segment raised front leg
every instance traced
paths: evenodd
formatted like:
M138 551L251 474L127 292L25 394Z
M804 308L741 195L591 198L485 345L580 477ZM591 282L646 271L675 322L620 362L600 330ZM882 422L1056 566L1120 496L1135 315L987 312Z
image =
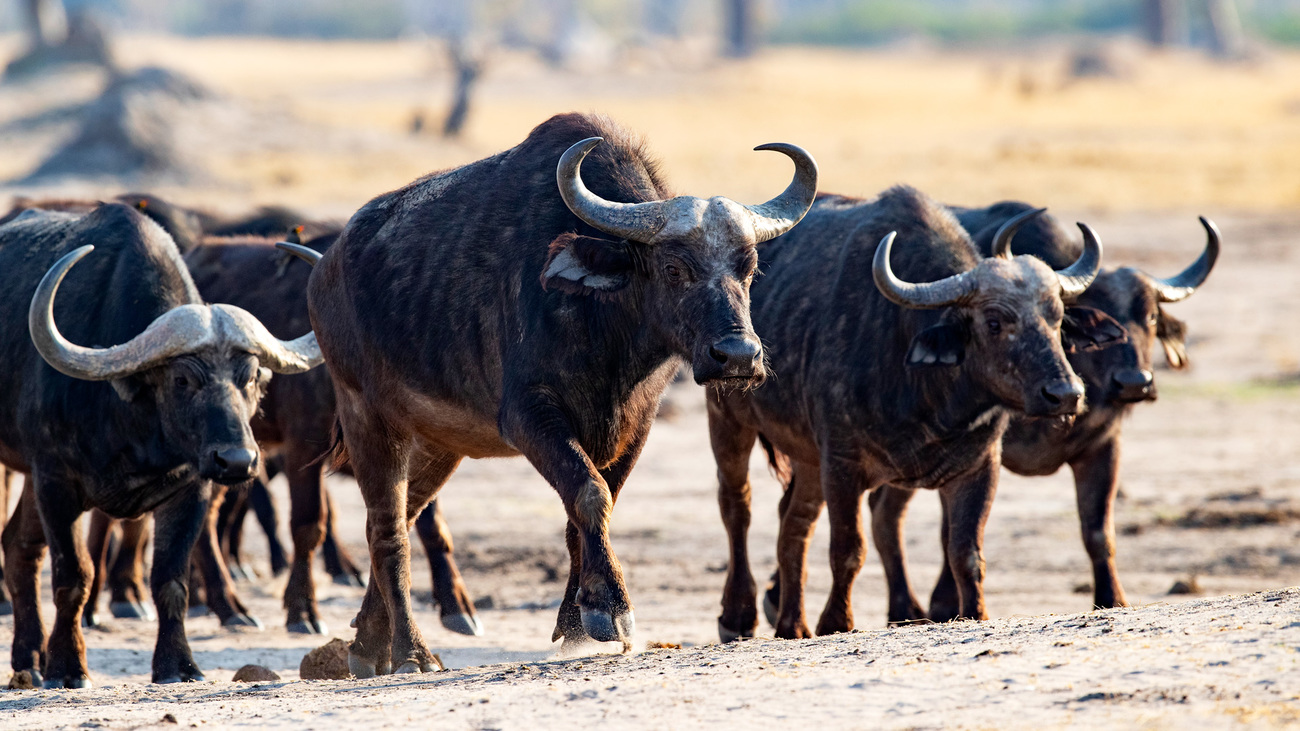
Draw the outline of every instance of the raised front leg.
M11 665L14 672L26 671L32 674L33 683L42 683L42 670L45 664L47 640L41 616L39 581L41 566L46 550L46 538L37 509L31 480L27 479L15 510L3 532L4 561L7 568L5 581L13 602L14 632L11 659Z
M439 605L441 624L448 630L464 635L479 636L483 635L483 628L475 613L474 607L454 559L454 548L452 534L435 499L421 511L415 522L416 532L423 545L430 564L434 599Z
M1113 508L1118 486L1120 447L1118 438L1113 438L1090 453L1070 463L1075 477L1077 503L1084 544L1091 560L1094 577L1094 606L1100 608L1128 606L1115 566L1115 543L1113 519Z
M717 404L711 396L709 403L709 425L711 445L717 467L719 508L728 537L729 560L722 598L722 611L718 619L718 632L723 643L754 636L757 625L756 586L751 572L747 541L751 518L751 486L749 480L749 459L758 433L729 418L724 405Z
M158 613L158 635L152 663L152 680L156 683L170 683L186 681L203 681L204 677L194 660L185 635L184 623L188 606L188 576L191 554L209 516L212 486L205 482L187 487L155 510L155 548L150 583L154 603Z
M807 574L806 569L807 551L818 517L825 502L819 468L815 465L792 461L792 480L784 495L788 499L782 512L777 547L777 554L780 594L775 633L778 638L793 639L812 637L805 616L804 597Z
M325 634L329 631L319 617L313 571L314 554L323 541L326 522L326 509L323 465L313 463L315 455L304 445L290 444L285 448L285 472L289 481L290 503L290 524L294 554L284 595L284 606L287 612L286 628L290 633L309 634Z
M655 414L652 408L635 425L622 454L603 470L598 470L579 444L564 411L544 397L536 396L505 406L501 421L503 434L555 488L564 503L569 523L566 527L566 543L570 552L570 575L552 639L564 638L566 647L589 638L599 642L621 641L629 650L635 622L620 566L609 543L608 522L616 497L640 453Z
M959 598L959 619L987 619L983 588L985 565L982 553L983 533L996 491L1000 458L997 454L974 472L955 482L940 488L940 496L947 524L946 557Z
M888 586L888 621L890 625L911 623L928 620L926 614L912 589L907 570L904 536L904 523L908 506L914 494L913 490L895 488L885 485L871 492L868 499L872 520L872 533L873 541L880 555Z
M37 470L33 474L35 501L51 552L51 579L56 616L49 640L44 676L44 687L49 688L84 688L91 687L81 626L81 618L94 568L86 548L80 518L83 504L73 485L59 480L47 478Z
M259 630L263 627L261 622L250 614L237 595L232 578L227 570L218 542L217 520L219 509L226 487L221 485L214 485L212 489L212 503L205 521L204 529L194 547L194 555L202 576L207 607L211 609L225 627L251 627Z
M861 466L853 461L823 456L821 474L830 528L830 544L829 553L832 576L832 587L816 629L818 636L853 630L854 625L852 606L852 588L866 556L865 539L861 518L862 494L868 488Z

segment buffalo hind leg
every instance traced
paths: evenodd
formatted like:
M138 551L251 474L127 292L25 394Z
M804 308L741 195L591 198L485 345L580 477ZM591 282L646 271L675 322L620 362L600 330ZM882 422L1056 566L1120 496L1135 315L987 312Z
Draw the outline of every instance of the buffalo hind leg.
M324 536L321 547L322 558L326 571L332 578L333 583L338 585L363 588L367 585L366 576L356 564L346 549L338 539L337 522L334 501L327 487L325 494L327 519Z
M729 560L722 598L722 611L717 620L720 639L724 642L753 637L757 626L756 586L751 570L747 544L752 515L752 490L749 478L749 460L758 433L727 417L725 407L709 399L709 428L711 445L717 468L718 488L717 498L721 515L728 537Z
M216 533L220 549L229 574L237 581L254 579L254 573L243 565L241 554L244 521L248 510L248 498L249 485L241 485L228 488L224 499L218 511L216 522Z
M274 498L270 492L268 482L279 472L276 459L265 460L263 472L250 485L248 495L248 504L251 508L268 541L269 560L272 576L278 577L289 569L289 564L284 547L280 540L278 533L279 518Z
M204 532L210 516L209 508L213 489L210 483L202 482L186 487L154 511L155 547L150 583L153 599L158 615L158 633L152 664L152 680L156 683L170 683L186 681L203 681L204 677L194 660L186 638L184 625L188 604L187 575L190 569L192 551Z
M284 595L284 606L287 612L286 628L290 633L309 634L326 634L328 630L320 619L312 570L315 553L323 540L326 520L323 465L312 463L315 456L299 445L289 444L285 454L285 472L289 480L290 502L290 525L294 553Z
M7 569L5 579L13 603L14 631L11 659L11 666L15 673L25 671L30 673L34 684L40 685L43 680L41 672L45 665L47 640L41 616L39 583L42 563L46 550L46 538L37 509L31 479L27 478L17 506L3 533L4 562Z
M944 517L943 521L946 573L942 574L935 592L950 596L950 592L944 585L945 580L950 580L955 587L958 601L957 614L953 616L932 601L931 620L940 622L955 618L980 620L987 619L983 586L985 567L982 551L984 529L996 491L1000 459L996 455L971 474L939 489Z
M1110 440L1093 452L1070 463L1075 476L1077 504L1084 543L1093 567L1094 581L1094 607L1107 608L1128 605L1115 565L1115 540L1113 520L1113 511L1118 485L1120 446L1117 438Z
M81 618L93 572L93 566L85 545L80 517L84 509L73 487L65 483L45 479L38 470L33 472L33 480L37 509L49 543L51 558L51 581L56 614L49 638L43 684L47 688L91 688Z
M207 607L216 615L224 627L252 627L260 630L264 627L259 620L251 616L237 595L233 581L227 569L218 544L217 521L220 503L227 489L224 485L213 485L210 490L212 495L209 513L204 520L204 528L193 548L193 556L201 573Z
M149 543L150 513L134 518L120 521L121 533L118 550L107 571L107 582L110 589L110 613L116 618L152 621L156 619L156 613L147 599L147 592L143 575L145 552Z
M111 535L117 521L98 509L92 509L86 538L87 552L91 559L93 568L92 580L87 592L87 598L82 617L83 627L100 627L97 613L99 596L108 576L108 562L110 551Z
M862 496L867 487L865 478L859 465L849 460L842 460L822 455L822 480L830 528L829 558L832 576L832 587L816 629L818 636L853 630L854 624L852 608L852 593L853 585L865 559L866 552L862 519Z
M868 500L872 521L872 536L884 569L888 590L888 625L913 623L928 620L927 616L913 590L908 576L903 528L909 502L915 494L913 490L895 488L885 485L869 493Z
M0 464L0 533L6 527L9 514L10 502L12 494L13 481L16 473ZM13 606L6 589L2 559L0 559L0 616L10 616L13 611Z
M566 546L570 555L570 572L552 641L562 639L561 652L574 649L591 639L600 642L621 641L625 652L630 650L635 627L634 616L620 566L608 541L608 519L619 494L639 456L654 420L655 411L649 410L638 424L622 455L611 464L582 479L582 486L575 490L582 469L591 469L593 465L571 435L560 452L567 470L537 460L544 452L536 451L543 443L529 442L531 449L521 450L559 492L569 517L566 527ZM569 429L563 427L551 433L552 438ZM558 479L567 472L569 481ZM547 464L545 471L538 464ZM555 442L545 445L555 448Z
M434 600L439 604L440 620L444 628L456 633L473 636L481 636L483 631L454 558L454 548L452 534L440 510L438 501L434 499L421 511L415 522L416 533L423 545L430 564Z
M807 576L807 551L819 515L825 503L818 466L792 460L792 480L783 501L785 505L781 518L777 544L777 557L779 581L779 601L774 624L776 637L786 639L808 638L812 636L806 620L804 598Z
M777 627L781 594L780 570L778 565L770 577L764 594L762 606L765 618L772 627ZM782 485L782 495L778 503L778 523L783 520L794 494L794 473L792 469L787 483Z

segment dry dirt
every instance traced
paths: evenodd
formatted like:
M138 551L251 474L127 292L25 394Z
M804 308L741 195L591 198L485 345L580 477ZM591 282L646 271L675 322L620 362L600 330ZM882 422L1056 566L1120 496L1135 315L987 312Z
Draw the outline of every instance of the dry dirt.
M262 632L222 630L211 616L188 621L196 658L212 682L182 687L147 686L155 625L117 620L87 634L94 691L0 691L0 727L143 728L171 716L180 726L426 726L521 729L600 720L643 726L751 725L1049 727L1093 725L1218 728L1232 721L1270 728L1300 722L1300 592L1278 588L1300 585L1300 287L1300 122L1300 57L1281 55L1257 66L1221 68L1188 57L1139 58L1132 79L1064 86L1051 82L1050 58L779 52L744 66L704 66L553 76L511 57L492 68L469 140L453 144L400 131L416 101L435 107L445 89L426 72L428 55L416 44L325 44L143 38L124 51L131 62L166 61L227 94L225 106L204 123L186 120L222 184L168 191L180 200L230 209L283 200L322 215L344 216L367 198L433 168L481 156L517 141L530 126L556 110L601 108L646 132L682 191L761 199L783 186L789 163L746 152L752 144L779 139L800 142L820 157L826 190L866 193L905 179L952 201L974 202L1015 195L1051 204L1062 218L1091 222L1105 241L1107 264L1135 264L1162 276L1179 270L1204 246L1196 212L1214 216L1226 238L1220 266L1200 293L1170 311L1190 324L1191 372L1158 371L1161 401L1137 408L1126 427L1118 563L1133 609L1088 613L1090 570L1080 542L1069 475L1030 479L1005 474L987 534L989 622L884 630L884 577L870 557L853 596L860 633L803 642L761 640L728 647L712 645L726 558L700 390L687 384L670 390L674 416L659 422L614 514L611 533L636 606L639 648L656 641L684 648L559 660L549 640L565 571L560 500L525 461L467 461L442 494L462 568L487 632L481 639L449 634L426 601L417 601L417 620L450 672L366 681L300 681L303 654L329 639L285 634L279 600L283 579L240 584L241 595L268 627ZM0 87L0 178L20 175L57 141L59 129L13 124L38 110L90 96L97 82L75 77L56 87ZM921 495L909 515L908 552L918 591L934 580L939 564L937 500ZM750 543L758 576L772 571L779 487L754 454L755 518ZM332 636L347 639L362 591L333 585L320 574L322 610ZM363 509L352 481L332 477L346 545L364 561ZM829 586L824 524L810 552L809 610L815 616ZM283 676L278 684L231 684L233 672L252 662ZM428 566L416 548L415 592L427 600ZM1209 598L1166 594L1178 579L1197 584ZM1011 79L1030 71L1047 80L1029 94ZM265 547L250 525L249 552L264 571ZM11 641L12 621L0 618L0 647ZM105 194L113 189L84 184L59 190ZM921 91L928 83L949 93L941 100ZM778 95L802 83L791 102Z

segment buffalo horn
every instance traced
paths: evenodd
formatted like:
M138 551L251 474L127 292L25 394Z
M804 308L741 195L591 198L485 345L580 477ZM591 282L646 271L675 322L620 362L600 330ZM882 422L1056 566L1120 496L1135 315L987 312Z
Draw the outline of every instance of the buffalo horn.
M963 301L975 291L975 282L972 278L972 272L963 272L931 283L908 283L897 278L890 265L890 255L897 232L890 232L881 242L875 253L873 264L873 275L876 286L885 297L900 306L917 309L929 309L940 308Z
M1047 208L1039 208L1022 212L1004 223L999 229L995 235L992 247L992 253L994 257L1008 259L1012 257L1010 246L1013 238L1017 232L1025 222L1046 212Z
M1090 227L1081 222L1077 224L1083 234L1084 248L1078 259L1068 267L1057 271L1061 286L1063 299L1077 298L1089 287L1100 269L1102 250L1101 243Z
M795 165L795 175L789 186L777 197L761 205L745 206L753 216L753 225L757 243L768 241L788 231L801 220L813 204L816 195L818 172L817 164L810 154L798 146L786 143L770 143L755 147L756 152L770 150L780 152L791 158Z
M1207 242L1205 250L1187 269L1173 277L1162 279L1155 279L1155 288L1160 302L1165 303L1177 302L1187 298L1206 280L1216 263L1220 248L1220 235L1216 225L1211 220L1200 216L1200 221L1207 233Z

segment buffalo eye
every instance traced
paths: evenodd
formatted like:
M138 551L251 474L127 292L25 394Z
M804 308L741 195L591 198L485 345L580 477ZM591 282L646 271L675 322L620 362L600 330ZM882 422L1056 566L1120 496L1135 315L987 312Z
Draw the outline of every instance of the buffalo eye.
M190 381L185 375L178 375L174 377L174 385L179 390L187 389L190 385Z
M1001 321L996 317L988 317L986 320L986 324L990 334L997 335L1001 333L1002 327Z
M681 270L677 265L669 263L664 268L664 273L670 281L676 282L680 280L682 274Z

